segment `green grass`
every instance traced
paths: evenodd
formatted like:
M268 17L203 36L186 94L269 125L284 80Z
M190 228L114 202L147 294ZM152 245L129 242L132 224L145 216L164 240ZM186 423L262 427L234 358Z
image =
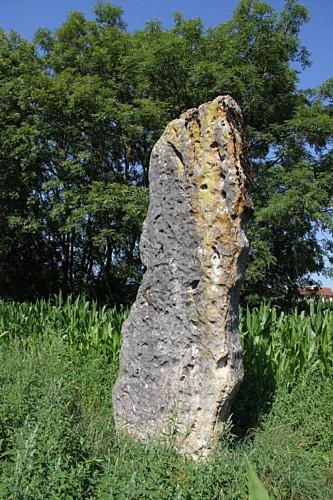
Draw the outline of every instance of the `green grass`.
M42 299L34 303L17 303L0 301L0 344L14 339L20 339L29 344L44 338L49 338L53 336L61 337L64 342L74 346L83 353L96 351L117 366L120 347L120 333L122 324L128 315L128 309L114 309L98 308L96 302L89 302L82 296L73 301L69 297L64 301L61 294L50 301Z
M317 305L305 312L295 311L288 315L265 304L258 310L243 313L241 320L246 377L233 411L233 426L207 461L199 464L178 455L171 443L134 443L115 431L112 416L111 389L116 377L121 323L128 312L99 310L95 304L88 304L84 298L65 302L58 298L52 302L41 301L32 305L0 302L0 499L78 499L82 498L117 499L246 499L255 491L247 481L247 456L271 498L309 500L333 498L333 396L332 370L333 310Z

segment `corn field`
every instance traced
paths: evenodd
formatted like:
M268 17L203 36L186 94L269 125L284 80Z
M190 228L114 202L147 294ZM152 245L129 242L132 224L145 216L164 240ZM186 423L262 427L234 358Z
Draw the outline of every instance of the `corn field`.
M305 500L333 498L332 376L333 372L333 304L317 302L300 306L289 313L267 303L255 309L240 310L240 329L244 354L245 377L233 407L229 430L209 462L200 464L184 459L171 447L152 442L141 444L129 441L115 431L112 418L112 394L110 389L117 375L122 325L129 311L103 308L81 296L75 300L59 296L49 300L40 300L32 304L0 301L0 368L1 390L0 413L0 498L154 498L209 499L268 498Z
M240 311L240 329L244 353L245 368L252 369L265 363L269 366L274 375L275 379L280 379L287 375L289 384L300 374L318 371L325 377L333 377L333 302L310 302L303 309L295 308L293 312L288 314L269 304L263 304L259 307L252 310Z
M245 369L254 370L266 364L278 379L287 374L290 381L297 375L316 370L326 376L333 377L333 303L314 302L301 309L296 309L288 314L276 307L269 304L262 304L259 308L240 310L240 330L244 353ZM90 302L84 297L80 297L75 300L68 298L64 301L61 295L49 301L42 299L34 303L19 303L0 301L0 343L7 342L13 338L18 338L24 342L56 334L82 352L86 352L92 349L98 350L111 362L117 364L121 341L121 325L128 315L128 309L117 309L98 308L97 302Z
M84 296L78 297L75 301L68 297L65 301L60 295L49 301L42 299L34 303L20 303L0 301L0 343L8 341L13 338L18 338L24 342L30 342L39 338L55 335L59 335L64 341L76 347L79 351L86 352L92 349L99 350L111 363L117 363L120 349L120 333L122 324L128 314L128 310L124 309L117 310L98 307L96 302L89 302Z

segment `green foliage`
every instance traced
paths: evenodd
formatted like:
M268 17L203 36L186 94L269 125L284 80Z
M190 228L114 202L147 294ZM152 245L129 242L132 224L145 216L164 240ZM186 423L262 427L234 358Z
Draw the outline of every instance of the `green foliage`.
M256 470L260 471L261 478L270 495L276 498L305 498L309 500L313 498L325 498L329 499L332 493L332 379L323 379L315 373L304 378L302 376L292 389L288 391L285 385L281 384L277 387L270 411L263 420L258 433L254 428L252 432L253 447L248 454Z
M173 27L165 30L159 21L148 22L145 28L134 33L127 33L122 9L105 2L97 2L93 20L87 20L82 13L72 12L55 33L45 29L38 30L32 45L14 33L1 33L0 64L0 121L1 125L0 174L2 189L0 196L0 293L2 297L20 300L52 295L61 290L63 295L83 293L110 304L130 303L133 299L143 271L138 252L138 242L147 204L148 169L151 149L167 123L184 111L222 94L230 93L239 103L243 111L254 170L253 197L256 210L249 229L251 244L250 262L242 295L247 303L256 304L264 297L276 301L289 300L310 274L322 270L332 251L329 239L322 248L317 239L317 231L324 229L328 238L332 230L332 83L330 79L317 89L298 91L298 72L309 64L309 55L298 39L302 24L308 20L307 10L294 0L287 0L279 14L269 4L256 0L240 0L230 20L206 30L199 18L186 20L180 13L175 13Z
M98 310L95 303L90 304L83 298L72 301L59 297L50 302L41 300L34 304L1 303L0 383L1 387L0 416L0 498L97 498L222 499L265 498L262 488L266 489L271 498L303 500L330 499L333 494L333 438L332 329L325 333L324 324L333 312L331 304L316 304L303 311L284 312L264 304L252 313L248 311L241 316L242 325L247 392L250 388L251 404L247 404L248 393L241 390L234 408L234 425L223 438L212 455L205 462L196 462L178 455L172 440L137 443L115 431L112 418L111 389L116 377L121 323L127 315L126 311ZM298 352L312 353L308 361L299 355L295 364L291 342L283 348L284 328L290 328L289 334L298 346ZM261 396L271 399L258 419L257 404ZM309 337L304 333L310 323L316 347L308 349ZM242 439L236 419L243 417L248 425ZM245 454L259 475L261 484L249 468ZM106 323L112 324L114 343L110 341ZM328 344L323 343L323 353L318 348L321 343L321 335L328 336ZM275 381L267 394L267 380L271 377ZM328 364L322 363L323 354Z
M60 294L51 301L41 299L34 303L19 303L0 301L0 346L12 338L24 343L37 342L42 338L48 339L57 336L68 344L74 346L76 350L85 354L94 350L99 352L116 370L120 348L120 333L122 324L129 314L127 309L115 310L117 309L98 308L97 303L88 301L83 296L73 300L68 296L65 301Z
M240 330L246 358L255 360L253 369L261 370L264 364L269 364L275 380L281 380L288 375L289 381L296 380L298 376L313 371L318 371L328 378L333 377L333 340L332 336L333 314L333 308L332 303L325 303L318 301L307 306L308 311L296 307L290 315L269 304L261 304L260 308L248 309L240 314Z
M270 500L266 490L259 479L252 465L247 456L245 456L246 465L247 471L248 486L249 494L249 500Z
M319 302L297 307L289 313L265 303L261 304L259 308L240 310L240 330L244 354L245 377L233 410L235 427L234 432L239 436L244 436L251 428L256 426L264 414L270 409L277 386L283 385L288 391L301 380L305 383L306 379L314 373L321 374L322 380L332 380L333 374L333 340L332 336L333 312L332 303L323 303Z
M100 462L96 453L94 441L99 439L102 432L106 438L112 428L111 415L104 412L111 403L109 387L115 377L104 360L97 356L82 357L75 348L70 346L53 334L52 338L31 340L25 348L16 340L12 340L10 346L3 345L0 352L2 396L0 410L1 448L0 473L1 477L0 498L85 498L93 493L96 476L100 468ZM103 419L103 430L100 426Z

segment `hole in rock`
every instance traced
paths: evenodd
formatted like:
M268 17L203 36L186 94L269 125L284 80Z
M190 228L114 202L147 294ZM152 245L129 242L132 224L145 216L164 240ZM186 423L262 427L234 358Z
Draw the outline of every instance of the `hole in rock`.
M194 290L197 288L200 282L200 280L193 280L190 284L190 288Z
M193 364L189 364L185 366L184 365L183 371L185 374L190 372L194 369L194 365Z
M226 193L223 189L221 192L221 194L223 199L226 199Z
M219 158L221 163L223 163L226 157L226 153L225 152L221 153L219 149L218 152ZM223 173L221 177L224 179L225 179L225 175Z
M213 251L218 258L220 258L220 254L216 246L213 246L211 247Z
M228 362L228 358L229 357L226 356L222 357L222 358L218 360L217 364L217 368L219 369L224 368L227 366Z
M201 185L200 188L200 189L204 190L208 189L208 185L205 183Z

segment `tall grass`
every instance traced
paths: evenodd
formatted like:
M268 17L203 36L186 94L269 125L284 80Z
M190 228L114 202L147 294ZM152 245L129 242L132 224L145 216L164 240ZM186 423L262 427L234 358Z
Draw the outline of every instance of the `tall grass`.
M245 365L248 370L262 370L264 365L277 382L287 374L291 384L298 375L314 370L319 371L326 377L333 377L333 303L317 301L301 309L296 308L289 315L277 307L262 303L259 308L240 310L240 330L244 353ZM81 351L97 350L110 361L117 363L121 341L121 327L129 312L129 309L117 309L98 308L96 301L91 303L82 296L73 301L69 296L65 301L60 295L49 301L42 299L34 303L19 303L0 301L0 343L15 338L28 341L55 334L60 336L63 340Z
M34 304L0 303L0 498L17 499L75 498L122 499L245 499L254 494L253 484L247 483L248 457L271 498L300 500L333 499L333 388L332 379L333 305L313 304L288 314L266 303L256 310L240 312L240 325L244 351L245 379L233 410L234 427L221 441L214 454L205 463L197 463L177 455L171 444L162 446L159 442L135 443L115 431L112 416L111 388L115 379L120 345L120 328L129 311L100 309L82 297L75 300L58 298L48 301L41 300ZM258 481L255 487L264 492Z
M262 419L269 412L273 402L277 387L282 386L289 390L301 380L304 384L308 378L315 374L330 384L333 378L333 303L320 301L303 304L288 313L275 306L263 303L259 308L240 310L240 330L244 354L245 377L233 409L234 419L234 432L240 437L247 435Z
M124 308L118 309L97 308L97 302L89 302L83 295L74 300L69 297L64 301L61 294L48 301L41 299L33 303L20 303L0 301L0 343L16 339L29 342L54 335L58 335L67 343L74 346L81 352L87 352L91 350L97 350L110 361L116 364L118 360L120 347L120 335L122 323L128 315L128 310Z
M252 364L256 363L260 366L264 363L270 367L276 381L288 375L290 385L294 382L296 377L310 371L319 371L324 377L333 377L333 303L318 301L306 305L301 308L295 308L293 312L288 314L276 307L263 303L260 307L240 313L240 331L243 345L245 361Z

